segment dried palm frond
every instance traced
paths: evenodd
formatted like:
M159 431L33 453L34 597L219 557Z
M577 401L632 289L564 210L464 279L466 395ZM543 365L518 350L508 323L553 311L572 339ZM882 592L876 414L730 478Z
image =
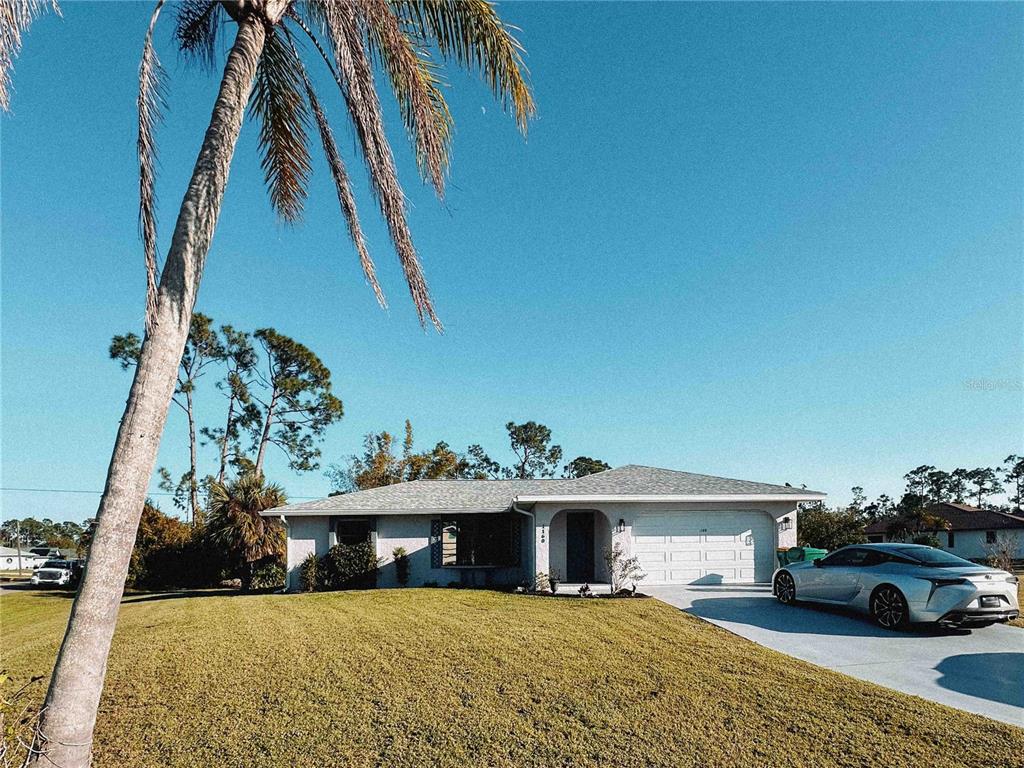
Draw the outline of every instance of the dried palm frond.
M158 0L152 15L146 36L139 69L138 120L137 150L139 161L139 211L140 229L144 247L144 254L147 280L145 325L147 333L152 332L156 316L157 280L157 235L156 226L155 171L157 151L154 135L155 126L162 120L162 110L165 104L164 93L164 73L153 46L153 32L165 0Z
M511 32L515 29L501 21L493 5L485 0L390 0L389 4L398 18L419 31L421 37L435 41L442 56L453 59L466 68L478 70L488 83L496 98L500 100L505 108L512 111L521 130L526 133L528 120L535 113L535 105L526 77L527 70L522 58L523 49Z
M175 35L180 50L190 59L212 70L216 60L216 41L221 19L222 5L216 0L185 0L178 5Z
M320 0L320 8L334 55L339 81L370 175L372 185L398 255L421 325L429 318L439 331L443 328L435 312L423 272L411 238L406 217L405 198L397 176L393 155L385 133L380 104L376 93L372 67L363 42L364 29L353 5Z
M363 0L360 6L366 21L371 52L376 54L388 76L397 99L408 131L413 140L421 173L432 182L439 195L443 196L445 172L447 168L452 128L452 118L441 90L436 65L430 59L425 44L404 28L386 0Z
M14 61L20 51L22 44L22 37L33 21L48 8L60 16L60 9L56 0L0 0L0 110L10 111L11 75Z
M325 155L335 184L340 206L346 221L350 236L356 248L365 277L371 286L380 305L386 309L387 302L376 275L375 265L369 254L357 213L355 200L346 168L339 152L330 126L308 77L303 70L306 92L319 132Z
M293 223L301 218L311 167L306 128L309 124L309 109L303 94L304 78L301 63L294 49L284 38L284 32L271 26L267 30L265 46L258 65L250 106L251 114L260 121L259 145L263 157L261 162L273 207L284 222Z

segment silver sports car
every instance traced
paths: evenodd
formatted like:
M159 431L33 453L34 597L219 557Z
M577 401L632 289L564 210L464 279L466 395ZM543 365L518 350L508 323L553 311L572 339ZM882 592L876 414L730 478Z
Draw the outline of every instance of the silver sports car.
M1017 592L1018 578L1008 572L978 565L939 549L916 544L887 543L846 546L819 560L791 564L777 570L773 578L773 591L778 600L785 604L803 601L845 605L867 613L882 627L896 629L918 622L933 622L941 625L979 627L1012 620L1019 615Z

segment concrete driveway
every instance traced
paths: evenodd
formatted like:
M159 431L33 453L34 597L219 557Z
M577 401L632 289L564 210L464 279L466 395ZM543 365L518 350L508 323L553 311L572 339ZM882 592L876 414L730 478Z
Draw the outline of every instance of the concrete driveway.
M971 631L919 628L893 633L877 627L865 616L830 607L802 605L784 606L776 602L768 586L648 587L644 592L750 640L795 657L870 682L1024 728L1024 629L999 625Z

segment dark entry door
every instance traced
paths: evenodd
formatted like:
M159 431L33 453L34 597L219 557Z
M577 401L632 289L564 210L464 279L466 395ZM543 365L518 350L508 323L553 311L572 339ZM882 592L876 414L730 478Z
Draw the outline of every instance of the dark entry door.
M592 512L567 512L566 529L567 539L566 564L567 568L566 583L581 583L593 581L594 575L594 524Z

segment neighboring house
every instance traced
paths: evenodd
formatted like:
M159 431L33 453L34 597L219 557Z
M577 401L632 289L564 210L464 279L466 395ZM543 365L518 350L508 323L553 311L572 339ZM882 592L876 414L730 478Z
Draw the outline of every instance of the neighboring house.
M929 506L928 512L949 522L948 530L925 532L935 535L943 549L966 559L983 560L989 555L987 547L996 544L999 537L1015 540L1014 559L1024 559L1024 516L983 509L959 503L945 502ZM891 521L883 519L866 526L866 533L869 541L880 542L892 540L887 531Z
M49 558L33 553L26 549L21 550L20 559L18 549L4 546L0 548L0 571L15 571L19 569L19 562L21 563L20 568L26 570L31 569L43 564Z
M45 546L31 548L31 552L43 558L53 559L72 560L78 559L78 553L76 548L61 548Z
M824 494L802 489L631 465L575 479L525 480L417 480L264 511L265 516L280 516L287 526L288 588L298 589L298 567L310 552L322 557L333 544L371 541L383 562L376 575L379 587L398 586L392 551L402 546L409 554L410 585L458 583L473 586L532 583L538 571L551 575L563 583L604 583L609 580L602 553L617 542L627 554L636 554L647 576L644 585L768 582L774 569L776 548L796 545L797 504L824 498Z

